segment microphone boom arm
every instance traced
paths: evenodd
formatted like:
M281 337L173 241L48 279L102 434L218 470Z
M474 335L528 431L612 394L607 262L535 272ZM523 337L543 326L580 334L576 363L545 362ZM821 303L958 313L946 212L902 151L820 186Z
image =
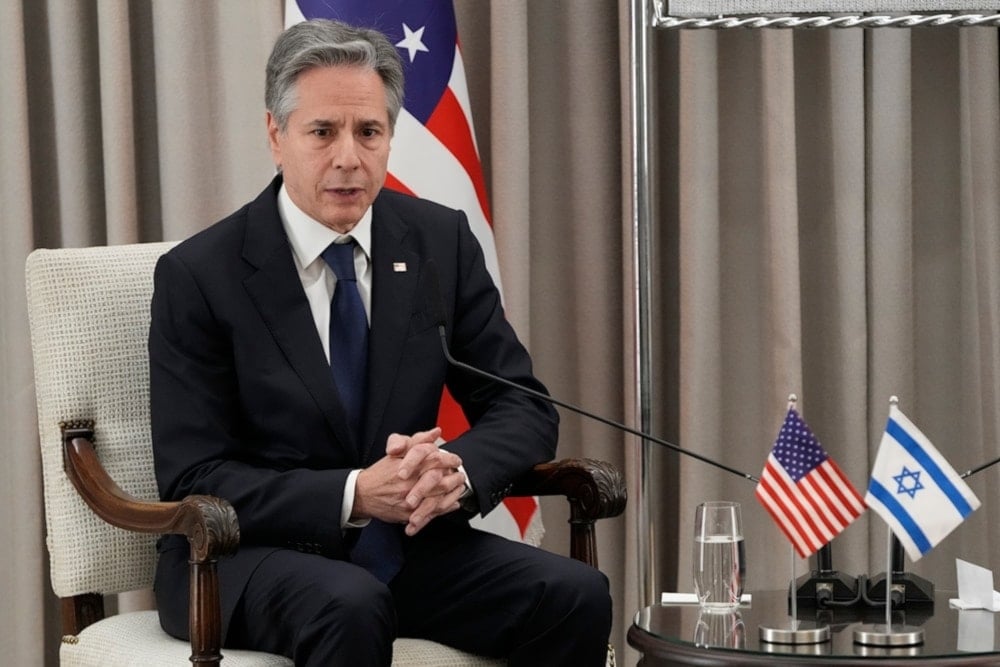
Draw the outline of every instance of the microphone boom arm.
M481 370L458 360L452 356L448 347L445 326L439 323L438 330L445 358L452 365L483 378L496 382L523 392L536 398L562 407L617 429L655 443L673 451L686 455L755 483L759 481L759 478L728 466L664 440L637 430L615 421L597 415L543 393L521 385L507 379Z

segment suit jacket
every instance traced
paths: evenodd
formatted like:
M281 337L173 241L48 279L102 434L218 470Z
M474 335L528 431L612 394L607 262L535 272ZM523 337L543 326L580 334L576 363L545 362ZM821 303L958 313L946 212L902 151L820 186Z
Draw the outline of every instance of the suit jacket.
M372 255L373 280L370 321L368 387L365 423L360 442L353 442L276 207L280 175L254 201L163 255L156 266L149 341L153 451L160 496L169 501L194 493L218 495L233 504L240 522L241 548L237 555L218 564L225 628L246 580L258 562L275 548L291 548L345 560L356 531L343 531L339 524L346 475L383 455L387 435L425 430L435 426L442 388L447 386L474 427L446 446L462 457L483 514L498 504L509 491L513 479L535 464L554 457L558 417L549 404L449 367L440 348L435 299L443 300L449 348L457 359L544 392L532 373L530 358L505 319L496 288L486 269L482 251L462 212L385 190L373 202ZM186 605L186 542L163 539L157 577L159 605ZM427 284L425 266L433 259L440 279L440 298Z

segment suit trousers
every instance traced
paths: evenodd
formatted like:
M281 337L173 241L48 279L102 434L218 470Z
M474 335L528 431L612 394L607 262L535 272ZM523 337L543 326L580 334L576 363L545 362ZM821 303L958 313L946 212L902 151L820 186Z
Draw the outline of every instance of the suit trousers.
M507 658L510 665L603 666L612 619L608 582L602 573L584 563L464 526L441 521L432 523L413 538L406 538L406 562L398 575L387 587L365 570L350 563L290 550L277 550L263 560L249 580L232 620L225 645L234 648L248 648L286 655L302 666L389 666L392 641L397 636L425 638L481 655Z

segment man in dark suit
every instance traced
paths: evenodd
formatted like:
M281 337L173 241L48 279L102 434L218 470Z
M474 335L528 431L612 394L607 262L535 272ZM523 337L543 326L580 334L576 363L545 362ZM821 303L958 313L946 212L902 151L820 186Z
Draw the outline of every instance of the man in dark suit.
M508 324L482 254L463 213L383 189L394 122L402 102L402 71L396 50L381 34L329 21L309 21L285 30L274 47L267 69L267 133L279 176L251 203L165 254L157 264L149 341L154 455L160 495L169 501L194 493L219 495L233 504L241 524L241 550L219 564L225 645L291 655L297 665L388 665L396 635L422 637L523 665L603 665L612 614L606 578L596 570L572 560L470 528L466 519L500 504L517 475L554 456L558 417L548 404L449 367L440 348L437 324L444 315L449 346L456 358L542 392L527 354ZM176 536L161 540L155 591L162 625L172 636L187 636L187 545ZM468 432L441 447L435 423L441 391L446 385L473 425ZM431 263L439 279L428 281Z

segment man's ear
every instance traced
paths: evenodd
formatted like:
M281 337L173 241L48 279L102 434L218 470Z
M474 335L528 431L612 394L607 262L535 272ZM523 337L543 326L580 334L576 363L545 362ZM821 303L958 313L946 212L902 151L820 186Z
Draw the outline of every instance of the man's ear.
M267 111L265 116L269 146L271 150L273 161L280 171L281 163L281 152L279 136L281 132L279 125L270 111Z

